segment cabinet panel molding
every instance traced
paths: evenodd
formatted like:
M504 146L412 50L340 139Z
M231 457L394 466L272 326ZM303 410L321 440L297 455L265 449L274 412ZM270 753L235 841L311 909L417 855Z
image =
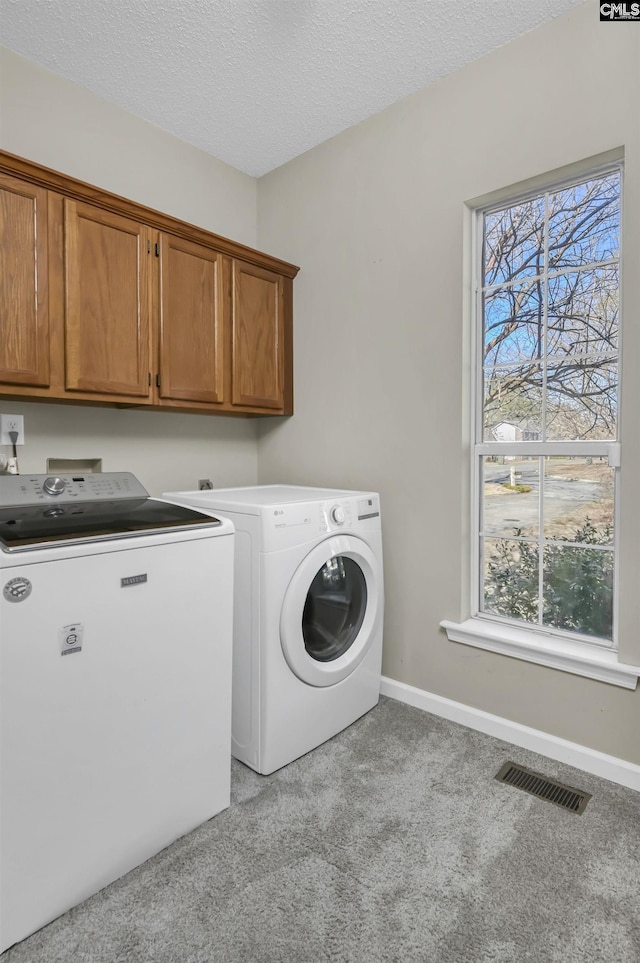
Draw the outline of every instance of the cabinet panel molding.
M248 247L230 239L125 198L13 154L0 150L0 170L23 178L33 184L56 191L72 199L86 202L125 216L154 228L199 243L210 245L220 252L266 268L287 277L294 278L299 270L297 266L263 252Z
M47 190L0 173L0 381L26 386L47 386L49 382L48 242Z
M143 225L83 203L65 199L65 337L67 389L118 395L149 396L149 232Z

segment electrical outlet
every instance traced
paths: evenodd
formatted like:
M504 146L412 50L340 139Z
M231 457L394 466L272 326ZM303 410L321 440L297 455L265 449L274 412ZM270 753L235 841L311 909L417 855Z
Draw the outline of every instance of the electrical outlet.
M214 487L213 482L209 479L200 479L198 482L198 486L199 490L212 490Z
M13 442L8 432L17 431L18 435L15 444L20 445L25 445L24 430L24 418L22 415L0 414L0 444L5 445L12 445Z

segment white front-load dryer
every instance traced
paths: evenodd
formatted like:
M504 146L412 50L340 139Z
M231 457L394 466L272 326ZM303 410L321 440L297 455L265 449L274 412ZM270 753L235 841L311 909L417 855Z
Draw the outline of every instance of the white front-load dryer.
M276 485L230 489L164 493L169 500L230 518L235 528L235 579L232 718L232 755L260 773L270 774L342 731L378 703L380 689L384 598L380 505L377 493Z

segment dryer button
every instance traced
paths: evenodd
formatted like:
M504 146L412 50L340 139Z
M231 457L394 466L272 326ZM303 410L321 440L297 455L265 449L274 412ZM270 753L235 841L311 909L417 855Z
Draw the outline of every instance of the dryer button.
M345 515L344 511L342 507L338 505L332 507L330 512L331 518L336 524L340 525L344 524L345 519Z

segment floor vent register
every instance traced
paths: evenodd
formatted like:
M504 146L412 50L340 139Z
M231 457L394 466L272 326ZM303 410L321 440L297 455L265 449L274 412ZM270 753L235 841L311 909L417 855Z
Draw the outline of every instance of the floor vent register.
M556 781L547 778L541 774L511 762L506 762L494 777L499 781L523 790L539 798L552 803L568 811L578 815L582 814L591 798L591 794L586 793Z

